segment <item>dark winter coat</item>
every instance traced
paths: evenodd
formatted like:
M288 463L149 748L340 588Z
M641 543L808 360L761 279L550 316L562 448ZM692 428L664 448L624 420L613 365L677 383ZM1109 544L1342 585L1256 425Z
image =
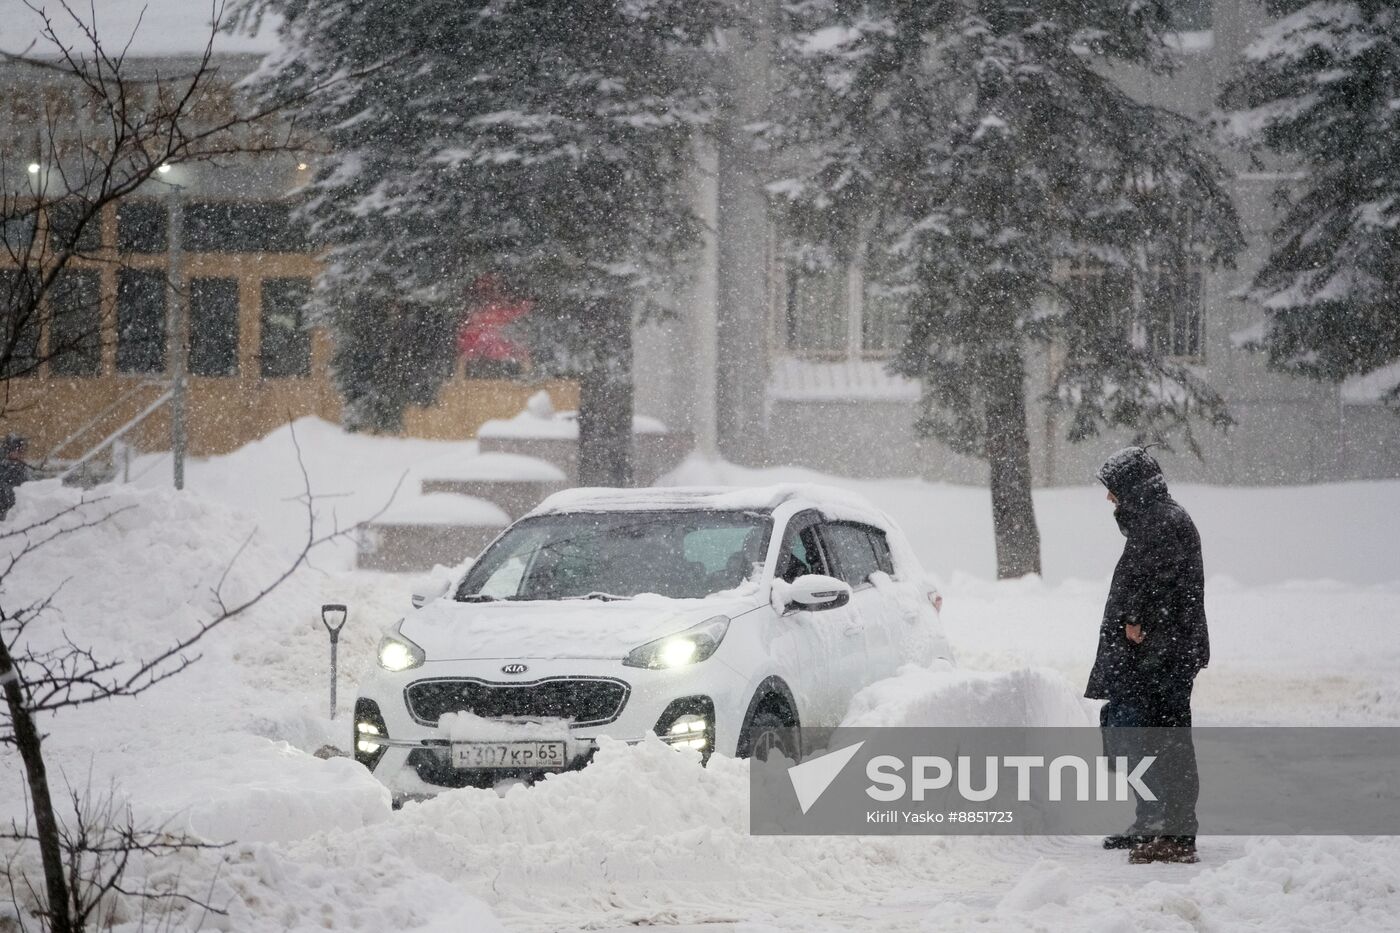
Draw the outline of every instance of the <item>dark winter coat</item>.
M1209 662L1209 643L1204 603L1204 577L1200 537L1189 515L1169 494L1158 464L1142 448L1130 448L1106 463L1098 476L1120 501L1114 515L1127 541L1114 574L1101 628L1097 655L1085 696L1138 703L1153 707L1180 707L1188 704L1193 678ZM1144 637L1141 644L1133 644L1124 633L1127 624L1141 625Z
M16 502L16 487L31 479L31 471L27 464L20 460L9 458L2 458L0 462L0 520L4 519Z

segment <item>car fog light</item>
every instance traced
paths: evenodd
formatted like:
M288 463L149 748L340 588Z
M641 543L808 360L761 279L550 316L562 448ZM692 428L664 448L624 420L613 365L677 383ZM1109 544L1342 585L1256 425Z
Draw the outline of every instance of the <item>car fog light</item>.
M377 725L369 722L358 722L356 725L357 732L363 734L380 735L381 731Z
M709 728L709 722L704 716L688 714L680 717L669 727L666 735L662 737L665 742L673 747L682 748L704 749L708 743L707 732Z
M668 731L669 736L675 737L687 735L691 733L703 733L706 729L708 724L703 717L696 715L685 715L678 718Z
M380 751L380 747L378 743L373 741L359 740L356 745L358 751L365 755L372 755Z

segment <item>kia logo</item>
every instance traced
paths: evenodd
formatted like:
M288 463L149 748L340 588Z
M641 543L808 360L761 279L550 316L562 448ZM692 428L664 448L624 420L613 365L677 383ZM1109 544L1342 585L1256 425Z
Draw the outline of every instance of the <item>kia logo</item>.
M511 663L502 667L502 673L507 674L520 674L525 673L528 669L527 665L520 663Z

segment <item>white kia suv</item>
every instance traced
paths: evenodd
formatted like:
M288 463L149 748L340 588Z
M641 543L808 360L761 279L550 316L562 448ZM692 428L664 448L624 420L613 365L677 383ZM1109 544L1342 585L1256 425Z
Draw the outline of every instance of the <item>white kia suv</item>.
M939 597L904 538L886 515L850 493L818 486L787 485L752 489L672 488L624 490L577 489L556 494L504 531L458 579L413 599L417 608L387 631L355 705L355 755L401 798L431 794L446 787L481 786L585 765L600 735L635 742L651 732L675 746L739 756L762 755L777 745L792 756L796 726L837 726L855 692L910 662L924 664L951 654L938 621Z

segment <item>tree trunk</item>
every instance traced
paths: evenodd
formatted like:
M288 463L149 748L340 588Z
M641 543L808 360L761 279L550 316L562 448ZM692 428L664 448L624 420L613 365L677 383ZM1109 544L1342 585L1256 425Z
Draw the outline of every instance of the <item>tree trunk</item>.
M986 455L989 463L998 579L1006 579L1041 573L1040 542L1032 498L1032 479L1024 381L1024 362L1019 348L1013 346L994 350L989 354L984 373L984 388L986 392Z
M15 741L24 765L46 884L48 930L52 933L78 933L72 915L58 823L55 815L42 753L42 739L26 705L24 690L18 679L18 672L6 646L0 641L0 679L4 684L4 694L14 731Z
M583 486L627 487L633 484L633 436L634 388L632 378L632 328L629 314L622 312L603 316L598 333L598 350L591 355L594 360L591 368L580 376L578 467L579 484Z

